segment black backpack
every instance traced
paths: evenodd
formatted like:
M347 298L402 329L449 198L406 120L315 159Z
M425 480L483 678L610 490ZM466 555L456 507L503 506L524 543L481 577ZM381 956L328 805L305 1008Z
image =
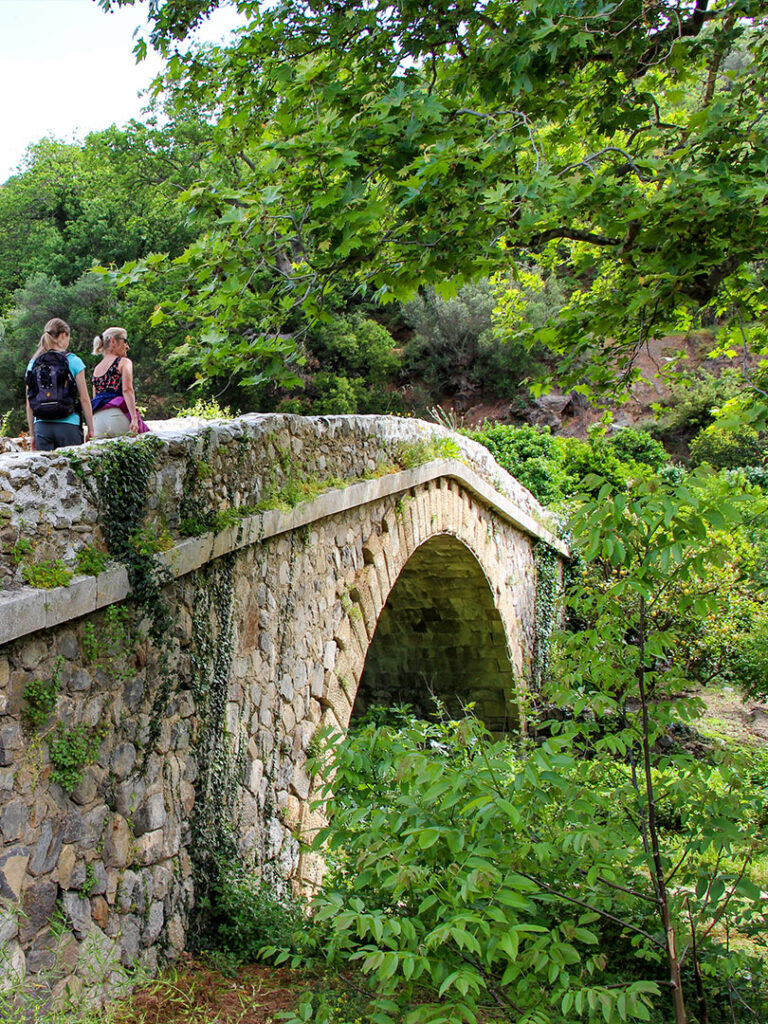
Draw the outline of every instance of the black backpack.
M76 382L70 371L66 353L55 350L47 350L37 357L26 375L26 381L29 403L36 418L43 420L61 420L75 412L78 406L78 395Z

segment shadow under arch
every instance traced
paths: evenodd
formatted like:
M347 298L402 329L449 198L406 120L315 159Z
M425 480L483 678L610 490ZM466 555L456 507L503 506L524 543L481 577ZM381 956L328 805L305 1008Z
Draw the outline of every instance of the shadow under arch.
M514 673L510 658L505 629L483 569L470 549L454 535L440 534L423 543L406 562L379 616L366 657L352 713L353 721L373 705L410 704L420 717L434 718L437 698L452 717L460 714L463 706L473 701L475 713L493 734L517 733L520 724Z

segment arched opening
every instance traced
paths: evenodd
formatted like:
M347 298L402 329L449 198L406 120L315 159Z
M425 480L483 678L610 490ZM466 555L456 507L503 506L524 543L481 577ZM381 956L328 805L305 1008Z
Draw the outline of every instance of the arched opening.
M416 550L402 570L379 617L361 677L352 716L357 718L373 705L411 704L421 717L434 717L438 700L452 717L460 713L463 706L473 701L475 713L495 735L517 731L519 723L512 666L510 662L504 628L485 575L472 552L454 536L442 535L432 538Z

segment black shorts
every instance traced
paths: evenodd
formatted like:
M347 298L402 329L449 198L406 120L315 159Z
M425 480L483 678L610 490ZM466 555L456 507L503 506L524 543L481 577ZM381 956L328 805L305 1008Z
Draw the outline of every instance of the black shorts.
M43 421L39 420L34 422L34 434L36 451L49 451L68 446L83 445L83 432L81 426L70 423L55 421Z

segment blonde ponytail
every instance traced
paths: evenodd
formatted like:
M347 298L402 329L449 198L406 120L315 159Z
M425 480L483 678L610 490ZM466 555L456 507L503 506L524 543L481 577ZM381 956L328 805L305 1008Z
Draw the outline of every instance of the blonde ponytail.
M35 359L43 352L58 348L58 338L63 334L71 335L71 331L69 325L63 320L59 318L53 318L46 323L44 331L40 339L37 349L32 358Z
M127 331L121 327L109 327L100 334L95 337L93 343L93 354L104 354L110 346L112 341L116 339L121 340L127 337Z

